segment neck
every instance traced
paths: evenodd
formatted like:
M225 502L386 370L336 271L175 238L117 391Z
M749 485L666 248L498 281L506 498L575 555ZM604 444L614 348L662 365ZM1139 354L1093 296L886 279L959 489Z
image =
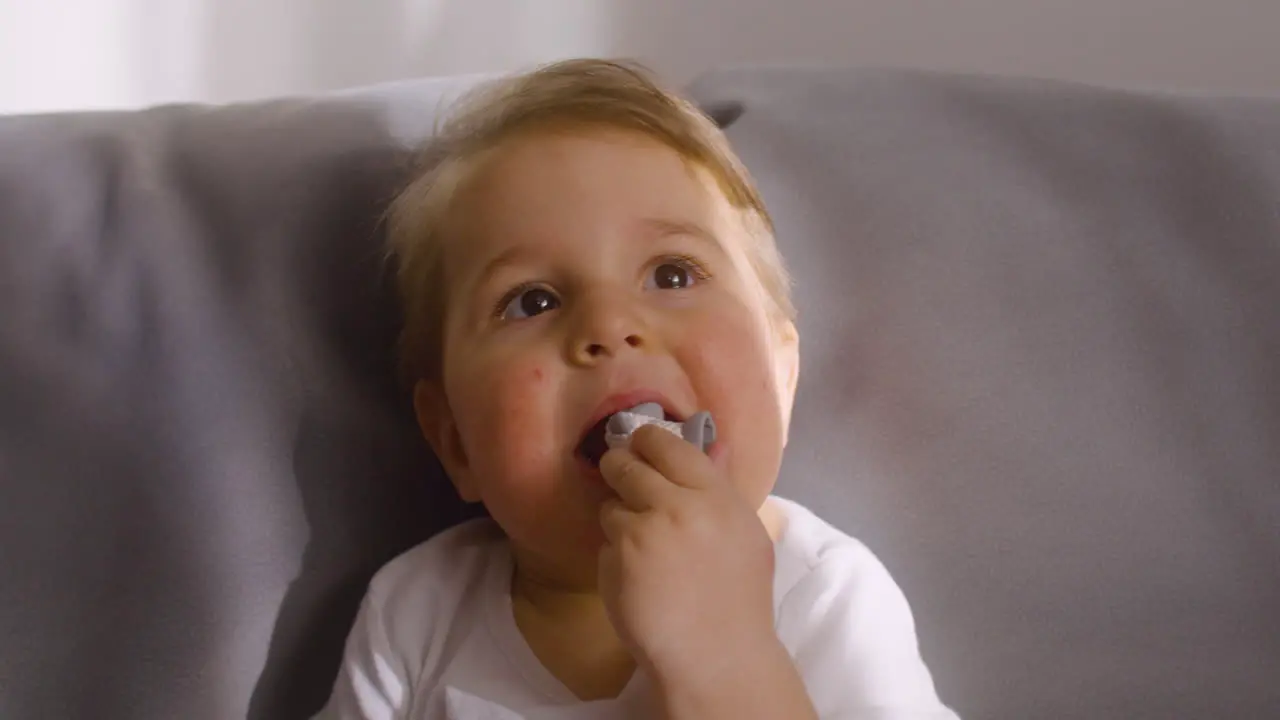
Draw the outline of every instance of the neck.
M512 584L512 602L515 621L530 648L541 663L579 699L588 700L616 697L634 672L635 662L612 625L599 594L592 588L569 586L552 581L518 564Z
M516 568L512 584L512 599L524 604L546 619L565 622L588 617L605 616L604 606L594 585L564 583L549 577L517 559Z
M513 547L516 567L511 586L512 606L516 624L530 648L546 668L581 700L616 697L635 671L635 661L612 624L598 591L594 576L573 577L573 573L559 573L517 548ZM760 521L776 543L785 531L785 519L774 503L766 502L759 511Z

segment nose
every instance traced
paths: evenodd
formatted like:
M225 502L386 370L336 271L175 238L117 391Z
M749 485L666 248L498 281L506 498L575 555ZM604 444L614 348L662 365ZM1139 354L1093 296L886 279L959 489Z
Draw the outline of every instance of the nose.
M650 333L642 317L632 302L628 302L626 298L608 297L602 294L582 298L576 310L568 347L570 360L575 364L586 366L594 365L630 350L644 350L650 343Z

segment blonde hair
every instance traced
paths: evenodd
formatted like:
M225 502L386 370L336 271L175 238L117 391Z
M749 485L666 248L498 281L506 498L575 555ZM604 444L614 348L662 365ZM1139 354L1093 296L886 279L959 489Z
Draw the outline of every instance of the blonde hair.
M399 343L401 370L407 382L439 378L447 284L443 256L448 215L455 196L483 157L517 134L579 126L635 131L662 143L711 174L731 206L740 211L750 242L748 256L760 283L780 319L795 320L795 310L790 297L790 279L774 240L773 223L753 182L720 128L694 105L661 86L643 66L617 61L582 59L552 63L528 73L484 84L461 99L423 148L417 175L393 202L389 211L390 257L397 262L396 281L404 317Z

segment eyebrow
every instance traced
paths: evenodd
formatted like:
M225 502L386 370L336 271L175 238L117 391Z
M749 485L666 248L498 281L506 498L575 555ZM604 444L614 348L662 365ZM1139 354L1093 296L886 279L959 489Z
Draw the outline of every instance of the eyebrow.
M646 236L661 238L676 236L688 236L718 248L722 247L720 240L711 230L696 222L658 218L645 218L638 223ZM516 263L522 256L535 254L526 246L516 245L506 249L488 261L477 276L473 287L478 288L484 286L492 276L505 267Z
M516 264L522 256L532 254L525 246L516 245L509 247L489 260L476 277L471 289L473 293L487 285L491 277L505 267Z
M688 236L708 244L718 249L722 249L721 241L710 229L696 222L676 220L661 218L648 218L641 221L641 226L646 230L646 234L655 235L660 238L679 235Z

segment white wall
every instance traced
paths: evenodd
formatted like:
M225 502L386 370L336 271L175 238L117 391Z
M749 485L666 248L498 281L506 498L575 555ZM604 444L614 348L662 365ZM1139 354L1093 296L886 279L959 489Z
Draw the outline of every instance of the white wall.
M137 106L172 101L225 101L322 90L419 75L508 70L571 54L635 55L679 80L708 67L749 62L783 62L897 65L1056 77L1114 85L1203 91L1280 94L1280 0L471 0L0 0L0 112Z

